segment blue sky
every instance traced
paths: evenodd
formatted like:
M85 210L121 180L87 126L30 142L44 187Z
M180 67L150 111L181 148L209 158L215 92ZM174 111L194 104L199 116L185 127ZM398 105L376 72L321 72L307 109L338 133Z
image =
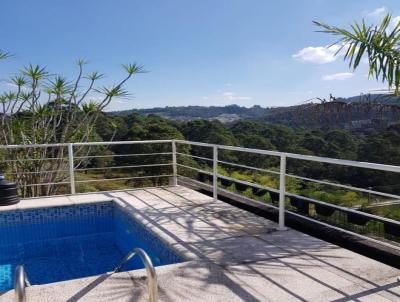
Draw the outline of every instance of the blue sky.
M116 83L123 75L120 64L130 62L137 62L144 65L149 73L139 75L128 83L127 88L135 97L130 100L115 100L107 110L183 105L225 105L230 104L272 106L286 106L301 103L312 97L328 97L329 93L339 96L351 96L381 87L380 83L366 77L366 65L352 74L341 58L334 59L331 52L323 47L334 41L333 37L315 31L312 20L324 21L332 25L347 26L352 20L364 18L369 22L377 22L385 12L391 12L395 18L400 15L400 1L336 0L283 0L277 1L257 0L170 0L166 1L104 0L42 0L30 1L3 1L0 22L0 49L12 52L16 56L0 65L0 79L4 80L26 64L30 63L46 65L49 71L72 78L77 70L73 63L78 57L89 60L88 71L98 70L107 75L102 84Z

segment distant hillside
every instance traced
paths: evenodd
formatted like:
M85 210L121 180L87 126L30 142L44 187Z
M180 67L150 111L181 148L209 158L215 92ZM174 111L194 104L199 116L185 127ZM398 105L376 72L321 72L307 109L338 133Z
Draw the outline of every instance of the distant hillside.
M369 94L345 98L336 98L338 104L332 103L328 103L323 109L316 103L299 105L284 107L269 107L265 108L257 105L249 108L236 105L220 106L194 106L160 107L148 109L136 109L121 111L109 112L108 114L114 116L125 116L133 113L137 113L143 115L158 115L170 119L183 121L201 119L218 120L224 123L232 122L241 119L248 119L260 121L293 125L320 126L330 126L334 125L343 128L382 128L398 121L398 114L391 112L379 112L380 107L373 104L387 105L387 107L393 105L400 105L400 97L390 96L382 94ZM346 103L352 105L345 108Z
M148 109L134 109L130 110L109 112L110 115L123 116L133 113L137 113L145 115L155 114L164 117L172 119L181 120L208 119L213 119L221 117L230 117L232 118L237 117L237 119L244 118L248 118L252 119L257 118L262 118L269 109L258 106L254 106L250 108L238 106L239 105L229 105L227 106L212 106L208 107L204 106L195 106L159 107Z

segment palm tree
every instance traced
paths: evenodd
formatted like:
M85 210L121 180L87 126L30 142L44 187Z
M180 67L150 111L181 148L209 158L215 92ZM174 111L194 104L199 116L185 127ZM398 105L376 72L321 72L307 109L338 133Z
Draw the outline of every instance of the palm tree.
M333 45L339 45L340 47L336 54L344 52L344 60L349 60L349 67L353 70L357 69L363 57L367 56L369 67L369 75L388 84L389 91L393 91L393 95L400 96L400 22L395 23L390 14L387 14L383 19L379 25L367 25L363 19L360 23L356 21L351 25L349 30L329 25L322 22L313 21L313 23L322 29L321 32L332 34L339 38Z

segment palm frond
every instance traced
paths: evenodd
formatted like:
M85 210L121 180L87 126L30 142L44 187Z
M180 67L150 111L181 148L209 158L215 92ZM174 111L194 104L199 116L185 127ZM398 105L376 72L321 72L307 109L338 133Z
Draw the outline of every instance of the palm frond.
M85 78L91 80L91 81L95 81L100 79L104 77L104 76L105 75L100 73L96 71L86 75Z
M87 102L82 104L82 108L83 112L87 114L96 112L100 110L100 106L99 105L96 101L91 100Z
M12 57L12 54L11 53L0 50L0 60L2 60Z
M56 76L53 80L49 80L49 85L44 88L46 88L46 92L50 94L61 95L59 96L64 95L72 91L72 84L67 81L66 78L60 76Z
M123 64L122 66L125 71L130 75L141 73L145 73L148 71L144 70L144 65L139 65L136 63L131 63L127 64Z
M47 77L49 74L46 70L46 68L38 65L34 65L30 64L29 65L24 67L21 72L22 72L22 74L34 81L38 81L43 79Z
M339 45L340 49L336 54L345 48L344 60L349 61L349 68L356 70L359 66L365 56L369 65L369 75L388 84L389 88L395 87L394 91L396 95L400 95L400 22L393 25L391 14L387 14L383 19L379 25L367 25L363 19L361 23L355 21L351 26L350 30L345 29L329 25L325 23L314 21L315 25L323 29L318 31L320 32L331 34L339 38L333 45Z
M117 97L120 98L130 98L131 96L131 94L126 90L119 85L113 85L115 86L107 87L104 86L98 89L95 89L95 91L109 98Z

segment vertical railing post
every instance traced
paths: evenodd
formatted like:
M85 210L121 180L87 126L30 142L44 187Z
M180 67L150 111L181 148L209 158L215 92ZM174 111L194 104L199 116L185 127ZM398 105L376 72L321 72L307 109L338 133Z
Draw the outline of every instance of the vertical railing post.
M177 186L177 164L176 147L176 141L174 140L172 140L172 160L173 178L173 186Z
M218 199L218 148L215 144L213 147L213 195L214 201L217 201Z
M285 209L286 179L286 156L287 155L283 154L280 157L280 168L279 195L279 224L277 229L282 231L287 229L285 226Z
M73 145L72 143L68 143L68 152L69 168L70 186L70 190L71 194L75 194L76 193L75 186L74 167L74 160L73 149Z

